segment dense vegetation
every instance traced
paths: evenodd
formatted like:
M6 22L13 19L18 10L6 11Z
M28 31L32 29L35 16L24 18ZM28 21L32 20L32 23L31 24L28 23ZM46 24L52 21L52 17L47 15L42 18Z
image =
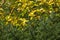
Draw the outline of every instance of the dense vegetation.
M60 40L60 1L58 0L0 0L0 40Z

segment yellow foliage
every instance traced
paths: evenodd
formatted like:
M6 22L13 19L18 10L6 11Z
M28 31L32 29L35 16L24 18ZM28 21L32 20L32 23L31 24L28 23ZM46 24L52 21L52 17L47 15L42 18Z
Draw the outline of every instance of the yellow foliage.
M50 5L54 4L54 0L48 0L50 1L46 3Z
M24 3L22 6L22 8L25 8L27 5L27 3Z
M54 12L58 12L59 11L59 8L58 7L60 6L59 0L58 3L55 3L55 1L54 0L17 0L13 3L12 1L10 4L9 0L7 0L9 3L8 4L6 3L4 5L0 5L0 15L1 17L0 17L0 20L6 19L6 26L10 22L12 25L19 26L23 25L24 26L27 25L27 22L29 22L29 20L33 20L34 19L34 20L38 20L41 19L44 16L45 19L46 21L48 19L48 16L49 14L48 13L52 13L54 11ZM56 6L57 8L52 8ZM56 15L56 16L59 16L59 14ZM45 13L45 14L42 14L42 13ZM47 16L47 17L45 18L45 16ZM45 15L47 13L47 15ZM48 7L48 10L47 7ZM52 5L52 4L54 4ZM4 7L6 7L4 8ZM56 0L57 1L57 0ZM46 3L46 4L45 3ZM55 5L56 4L56 5ZM41 17L42 16L42 17ZM28 20L27 20L28 19Z
M26 22L30 21L25 19L25 18L22 18L18 19L22 21L21 24L21 25L25 26L23 25L26 25Z
M36 11L37 10L33 10L33 11L29 13L29 16L33 16L32 17L36 15L34 14Z
M28 4L28 5L32 5L33 1L29 1Z
M3 11L3 8L0 8L1 11Z

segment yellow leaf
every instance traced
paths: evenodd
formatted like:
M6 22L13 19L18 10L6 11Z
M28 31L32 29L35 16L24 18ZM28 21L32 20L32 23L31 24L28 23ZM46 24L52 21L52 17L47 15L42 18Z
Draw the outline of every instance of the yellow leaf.
M9 24L8 23L7 21L5 25Z
M36 15L34 14L36 11L37 10L33 10L33 11L29 13L29 16L33 16L32 17Z
M1 11L0 14L3 14Z
M30 21L25 19L25 18L20 18L19 20L23 21L21 23L23 26L26 25L26 22Z
M27 3L24 3L22 6L24 9L27 5Z
M0 8L1 11L3 11L3 8Z

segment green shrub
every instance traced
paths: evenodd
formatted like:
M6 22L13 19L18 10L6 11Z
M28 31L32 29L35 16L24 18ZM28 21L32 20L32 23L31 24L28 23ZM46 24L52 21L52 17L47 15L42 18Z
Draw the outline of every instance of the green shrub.
M55 0L0 0L0 40L60 40L60 1L58 0L59 1Z

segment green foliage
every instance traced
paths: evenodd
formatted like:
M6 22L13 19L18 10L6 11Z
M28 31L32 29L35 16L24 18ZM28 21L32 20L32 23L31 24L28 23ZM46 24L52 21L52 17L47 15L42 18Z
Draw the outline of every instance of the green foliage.
M44 1L40 0L0 0L0 40L60 40L60 1L58 0L59 1L55 0L42 0Z

